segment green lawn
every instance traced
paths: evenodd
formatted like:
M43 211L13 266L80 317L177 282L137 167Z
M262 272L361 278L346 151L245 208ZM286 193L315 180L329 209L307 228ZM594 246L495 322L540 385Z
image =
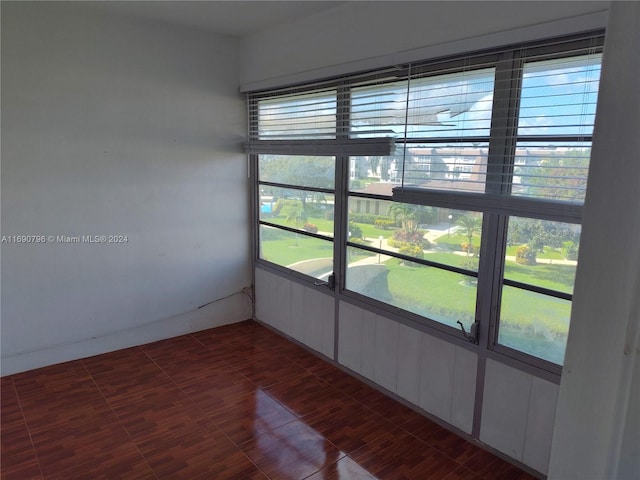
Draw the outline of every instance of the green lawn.
M261 258L283 266L287 266L305 260L317 258L329 258L333 257L333 242L296 234L286 231L265 227L261 227Z
M355 224L362 230L364 237L369 238L377 239L381 236L386 239L393 236L393 232L398 229L389 229L385 230L378 228L374 225L359 223ZM321 217L308 217L307 222L317 226L320 233L321 232L334 232L334 222ZM288 213L281 213L287 211L287 207L285 207L278 217L265 217L264 220L274 224L287 226L291 228L296 228L295 224L286 221Z
M567 293L572 293L575 278L576 266L572 265L566 265L539 263L535 265L520 265L513 261L505 261L505 277L512 280L555 290Z
M451 235L445 234L441 236L436 238L435 241L439 247L443 248L447 248L450 250L454 250L461 251L463 250L461 245L468 242L468 237L465 235L457 233L452 233ZM474 235L472 238L472 243L476 252L479 249L481 240L479 235Z

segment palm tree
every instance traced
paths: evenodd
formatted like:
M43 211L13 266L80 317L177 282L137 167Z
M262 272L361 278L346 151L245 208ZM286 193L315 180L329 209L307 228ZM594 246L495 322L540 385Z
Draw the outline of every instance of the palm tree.
M467 245L467 256L470 256L473 249L472 240L473 236L481 231L482 225L482 221L479 217L465 216L461 216L457 218L455 224L463 228L463 232L467 237L468 240Z
M307 220L307 216L305 210L296 207L290 210L286 218L286 222L290 223L295 225L296 229L300 229L304 225ZM295 246L298 246L298 235L296 232L295 237Z
M307 220L307 216L305 210L297 208L292 208L286 218L287 222L295 225L296 228L301 228Z
M400 221L403 230L409 231L413 231L417 229L417 225L418 207L413 205L399 203L395 203L389 208L388 213L396 222Z

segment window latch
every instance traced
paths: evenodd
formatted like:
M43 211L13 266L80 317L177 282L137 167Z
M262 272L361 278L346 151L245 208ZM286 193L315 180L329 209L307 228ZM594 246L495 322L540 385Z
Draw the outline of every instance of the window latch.
M478 344L478 323L474 322L471 326L469 332L467 332L464 326L461 321L456 321L460 326L463 335L465 339L471 343Z
M328 277L326 282L322 281L318 282L314 282L315 287L316 286L323 286L333 291L335 290L335 276L332 272Z

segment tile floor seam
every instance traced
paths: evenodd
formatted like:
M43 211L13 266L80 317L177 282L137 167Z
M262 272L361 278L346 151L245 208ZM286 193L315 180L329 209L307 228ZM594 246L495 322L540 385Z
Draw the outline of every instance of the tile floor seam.
M118 421L118 422L126 434L130 441L135 447L137 451L140 456L145 462L149 467L150 471L154 474L156 480L160 480L155 471L152 467L148 460L143 454L140 449L138 444L133 439L130 433L122 422L120 417L115 410L107 398L92 374L87 367L82 358L81 361L82 365L85 369L107 405Z
M38 469L42 478L45 479L44 473L43 473L40 461L37 450L36 450L31 431L24 412L20 395L13 379L10 379L14 390L22 418L22 422L26 428L30 443L32 451L37 463Z
M334 366L323 358L270 330L249 322L184 335L189 341L178 340L175 344L167 343L156 356L144 345L136 347L151 364L167 379L157 390L158 414L142 400L134 415L142 415L143 427L145 417L165 426L153 431L164 446L175 432L182 432L174 450L165 458L161 446L149 451L151 458L144 454L139 441L135 441L113 402L126 400L129 384L116 392L114 398L102 388L84 358L78 361L81 370L57 370L49 382L47 376L24 377L23 388L64 388L69 377L86 373L100 396L118 423L115 428L123 430L141 460L131 461L136 469L144 467L158 480L166 478L162 471L183 472L185 467L196 478L205 478L213 469L226 478L239 478L240 471L271 480L299 471L299 480L320 477L334 478L339 469L353 469L376 478L375 471L404 478L420 479L437 471L442 480L474 475L484 477L497 472L519 478L529 478L521 469L462 437L460 443L439 432L441 427L454 436L453 432L436 424L431 432L429 423L416 425L432 442L426 440L408 430L415 418L409 412L429 419L392 397ZM196 402L197 388L188 393L174 376L161 366L168 364L175 357L176 372L196 385L203 374L212 379L213 395L225 401L209 404L217 407L209 412L207 403ZM13 386L22 418L21 422L28 431L30 447L42 478L48 480L52 476L45 477L24 411L22 399L12 377L9 385ZM156 377L143 369L130 402L135 405L146 397L137 393L153 391ZM138 360L139 356L120 356L116 354L103 364L114 368L113 378L116 383L129 362ZM231 388L216 389L216 377L207 373L214 362L233 374L220 380L229 379ZM127 462L115 463L104 457L93 464L84 460L81 465L94 468L125 468ZM162 409L162 393L179 392L181 399ZM260 437L280 428L284 436L281 440L264 437L262 445L254 442ZM282 360L296 366L294 373L277 367ZM258 391L267 396L259 414L259 399L250 399ZM272 364L260 367L262 349ZM202 357L202 368L189 369L191 357L196 363ZM194 454L197 461L190 468L183 463ZM294 455L287 454L284 444L296 446ZM265 386L260 384L270 375L278 380ZM74 407L64 395L60 408ZM74 466L51 472L54 476L69 471ZM341 418L349 419L361 409L363 414L344 423ZM196 417L184 416L185 408L196 413ZM81 448L77 457L80 461L88 452ZM58 410L51 410L53 420L60 419ZM206 458L217 459L215 467L206 463ZM73 441L64 446L74 455ZM232 362L224 359L224 351L232 354ZM218 350L221 355L198 355ZM225 463L225 455L232 455L233 462ZM227 414L236 418L225 425ZM80 445L84 438L81 433L75 440ZM241 358L242 350L248 347L248 353ZM203 393L209 390L209 384L202 386ZM476 452L463 441L477 447ZM287 403L278 399L283 393ZM198 418L206 419L204 428ZM354 459L359 457L368 468ZM386 424L378 424L378 419L390 423ZM101 370L99 360L94 366ZM38 416L48 413L45 408ZM345 446L344 452L336 443ZM255 372L249 368L256 364Z

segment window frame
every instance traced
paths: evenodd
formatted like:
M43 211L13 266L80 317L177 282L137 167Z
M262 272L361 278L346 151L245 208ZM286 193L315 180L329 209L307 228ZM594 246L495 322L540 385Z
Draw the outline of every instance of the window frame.
M494 62L495 78L490 132L488 137L425 138L403 137L399 144L483 141L488 143L489 152L484 193L433 191L404 187L390 196L358 193L350 190L350 156L335 154L334 255L334 272L336 276L336 298L351 301L388 314L392 317L442 334L455 343L470 346L461 335L461 330L346 289L346 249L352 247L387 256L389 251L351 243L346 234L348 227L348 203L350 196L371 200L391 200L442 208L479 211L483 213L482 238L478 271L460 271L454 267L443 266L448 270L478 278L475 319L480 323L479 336L473 348L524 367L531 368L555 379L561 374L562 366L498 343L502 287L507 284L535 292L537 287L505 279L504 274L508 219L513 216L581 224L582 204L511 195L517 144L523 142L579 141L591 143L592 135L575 135L553 136L517 134L523 65L538 58L564 59L583 54L574 51L589 48L602 52L604 31L598 30L575 35L485 51L405 65L317 82L324 88L337 88L336 140L349 138L350 88L361 86L380 76L393 74L401 78L417 71L422 75L436 75L442 72L486 67L487 63ZM302 84L275 90L251 92L248 96L249 105L262 99L271 99L288 92L303 92L315 84ZM304 283L317 280L261 259L259 255L259 232L255 232L255 263L296 277ZM259 198L260 182L257 175L257 154L250 153L249 157L255 177L253 193ZM394 257L438 268L443 265L394 253ZM258 127L249 116L250 136ZM555 296L555 292L541 288L539 293ZM258 231L261 223L258 210L255 227ZM295 186L278 184L273 186L300 188ZM503 96L495 92L509 92ZM567 294L558 297L566 299Z

